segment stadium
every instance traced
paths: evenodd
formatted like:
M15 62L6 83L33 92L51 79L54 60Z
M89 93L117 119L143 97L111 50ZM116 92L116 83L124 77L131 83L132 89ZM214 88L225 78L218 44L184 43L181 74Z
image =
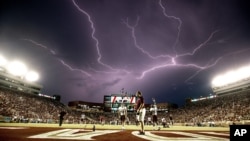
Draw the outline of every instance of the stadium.
M249 2L245 0L177 0L35 0L1 0L0 5L0 107L0 141L69 141L84 140L147 141L177 141L219 141L230 140L243 141L245 137L250 135L250 55L250 19Z
M44 86L35 83L35 79L38 79L38 74L33 72L33 77L26 77L27 71L22 63L20 68L21 63L11 64L6 64L4 59L0 56L0 96L1 100L0 119L0 137L4 140L38 140L42 139L47 141L52 140L138 140L174 140L178 139L185 140L229 140L229 125L243 125L250 124L250 110L249 106L250 98L250 90L249 67L240 68L232 73L225 73L225 75L220 75L214 79L211 86L214 91L214 95L207 97L186 100L186 106L177 108L168 103L157 103L158 110L159 130L154 130L149 117L151 116L149 110L151 103L146 103L146 115L145 122L146 136L141 136L137 135L139 128L135 119L134 105L136 104L136 98L134 94L116 94L104 95L103 102L97 103L86 101L72 101L65 105L61 103L59 95L51 96L39 93ZM128 110L128 118L126 121L126 130L122 130L117 111L117 107L124 102ZM59 114L63 111L67 112L63 120L62 126L59 126Z

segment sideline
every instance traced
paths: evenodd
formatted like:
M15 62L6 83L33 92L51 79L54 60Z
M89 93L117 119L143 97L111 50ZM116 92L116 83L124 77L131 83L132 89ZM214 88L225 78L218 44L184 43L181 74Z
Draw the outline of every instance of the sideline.
M81 129L85 129L92 130L93 126L93 124L63 124L60 128L58 124L54 124L38 123L0 123L0 127L40 127L59 128L61 129L66 128L72 128L72 129L76 128ZM192 131L230 131L230 128L228 127L204 127L186 126L170 126L170 128L161 128L161 131L187 131L185 130ZM105 129L114 130L120 130L122 126L118 125L102 125L96 124L95 126L96 130L101 130ZM129 125L125 126L126 130L139 130L139 127L135 125ZM152 126L145 126L145 130L148 131L152 131Z

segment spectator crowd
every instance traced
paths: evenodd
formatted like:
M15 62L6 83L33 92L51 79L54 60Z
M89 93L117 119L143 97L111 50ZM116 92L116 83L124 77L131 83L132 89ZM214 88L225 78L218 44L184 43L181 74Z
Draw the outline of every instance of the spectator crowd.
M106 124L120 124L119 118L117 113L113 112L106 112L102 111L96 112L87 111L89 112L78 111L71 109L66 105L63 104L58 101L44 97L41 97L37 95L24 93L19 91L16 91L0 88L0 116L9 117L11 122L42 123L59 123L58 119L60 111L64 111L67 113L64 118L64 123L73 124L80 124L82 120L81 119L81 115L84 114L86 118L84 122L89 124L93 123L97 124L98 123L105 125ZM195 102L191 102L182 107L174 109L169 109L165 111L158 112L158 121L160 125L164 124L169 126L176 124L187 126L221 126L233 124L244 124L244 122L250 120L250 92L247 91L221 96L216 97L212 99L207 99ZM136 124L135 113L131 112L128 112L126 124ZM151 116L149 111L146 111L145 125L152 125L151 120Z

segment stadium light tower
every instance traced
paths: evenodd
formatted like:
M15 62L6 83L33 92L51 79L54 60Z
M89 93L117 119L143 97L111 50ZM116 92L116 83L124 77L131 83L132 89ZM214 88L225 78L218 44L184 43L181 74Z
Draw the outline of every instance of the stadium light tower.
M7 59L1 55L0 56L0 71L4 71L5 73L5 71L10 74L16 76L20 77L21 79L25 78L24 79L31 82L37 81L39 78L39 74L37 72L29 70L28 69L24 63L18 60L11 61L7 61Z
M7 63L7 61L1 54L0 56L0 67L4 67Z
M215 87L219 87L234 83L238 82L239 81L243 81L241 80L248 79L250 76L250 66L247 66L240 68L234 71L230 71L226 73L215 77L212 81L212 86Z
M223 77L221 74L220 76L216 76L212 81L212 86L215 87L222 86L223 84Z
M37 72L33 71L30 71L26 74L25 79L28 81L33 82L38 80L39 78L39 76Z
M225 83L229 83L228 84L236 82L240 80L238 76L238 75L237 71L230 71L225 74L224 75L224 79Z
M250 77L250 66L245 66L247 67L243 67L238 70L238 73L239 77L243 78L241 79L248 78Z
M21 76L21 77L25 75L27 72L27 68L25 64L21 62L16 60L17 61L10 62L7 66L7 71L11 74L15 76Z

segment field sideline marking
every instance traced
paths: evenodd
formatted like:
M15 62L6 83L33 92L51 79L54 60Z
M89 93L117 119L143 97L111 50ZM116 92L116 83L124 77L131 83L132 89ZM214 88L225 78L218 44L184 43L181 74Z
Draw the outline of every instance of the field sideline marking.
M98 130L94 131L90 130L83 130L88 132L83 133L78 133L76 132L83 131L82 129L60 129L62 130L58 130L45 133L31 136L27 138L34 138L47 139L45 138L54 139L61 139L78 140L95 140L91 138L93 137L106 134L120 132L120 130Z
M215 141L213 140L220 141L228 141L228 139L224 138L217 137L205 135L201 135L194 133L190 133L178 131L174 132L176 131L169 131L159 132L162 133L173 133L179 135L177 134L182 135L189 136L191 137L165 137L154 134L150 132L145 131L145 135L138 135L138 131L133 131L132 133L133 135L138 137L141 138L152 141L176 141L180 140L185 141L192 141L196 140L209 141ZM211 135L213 134L212 132Z
M29 129L29 127L0 127L0 129Z

